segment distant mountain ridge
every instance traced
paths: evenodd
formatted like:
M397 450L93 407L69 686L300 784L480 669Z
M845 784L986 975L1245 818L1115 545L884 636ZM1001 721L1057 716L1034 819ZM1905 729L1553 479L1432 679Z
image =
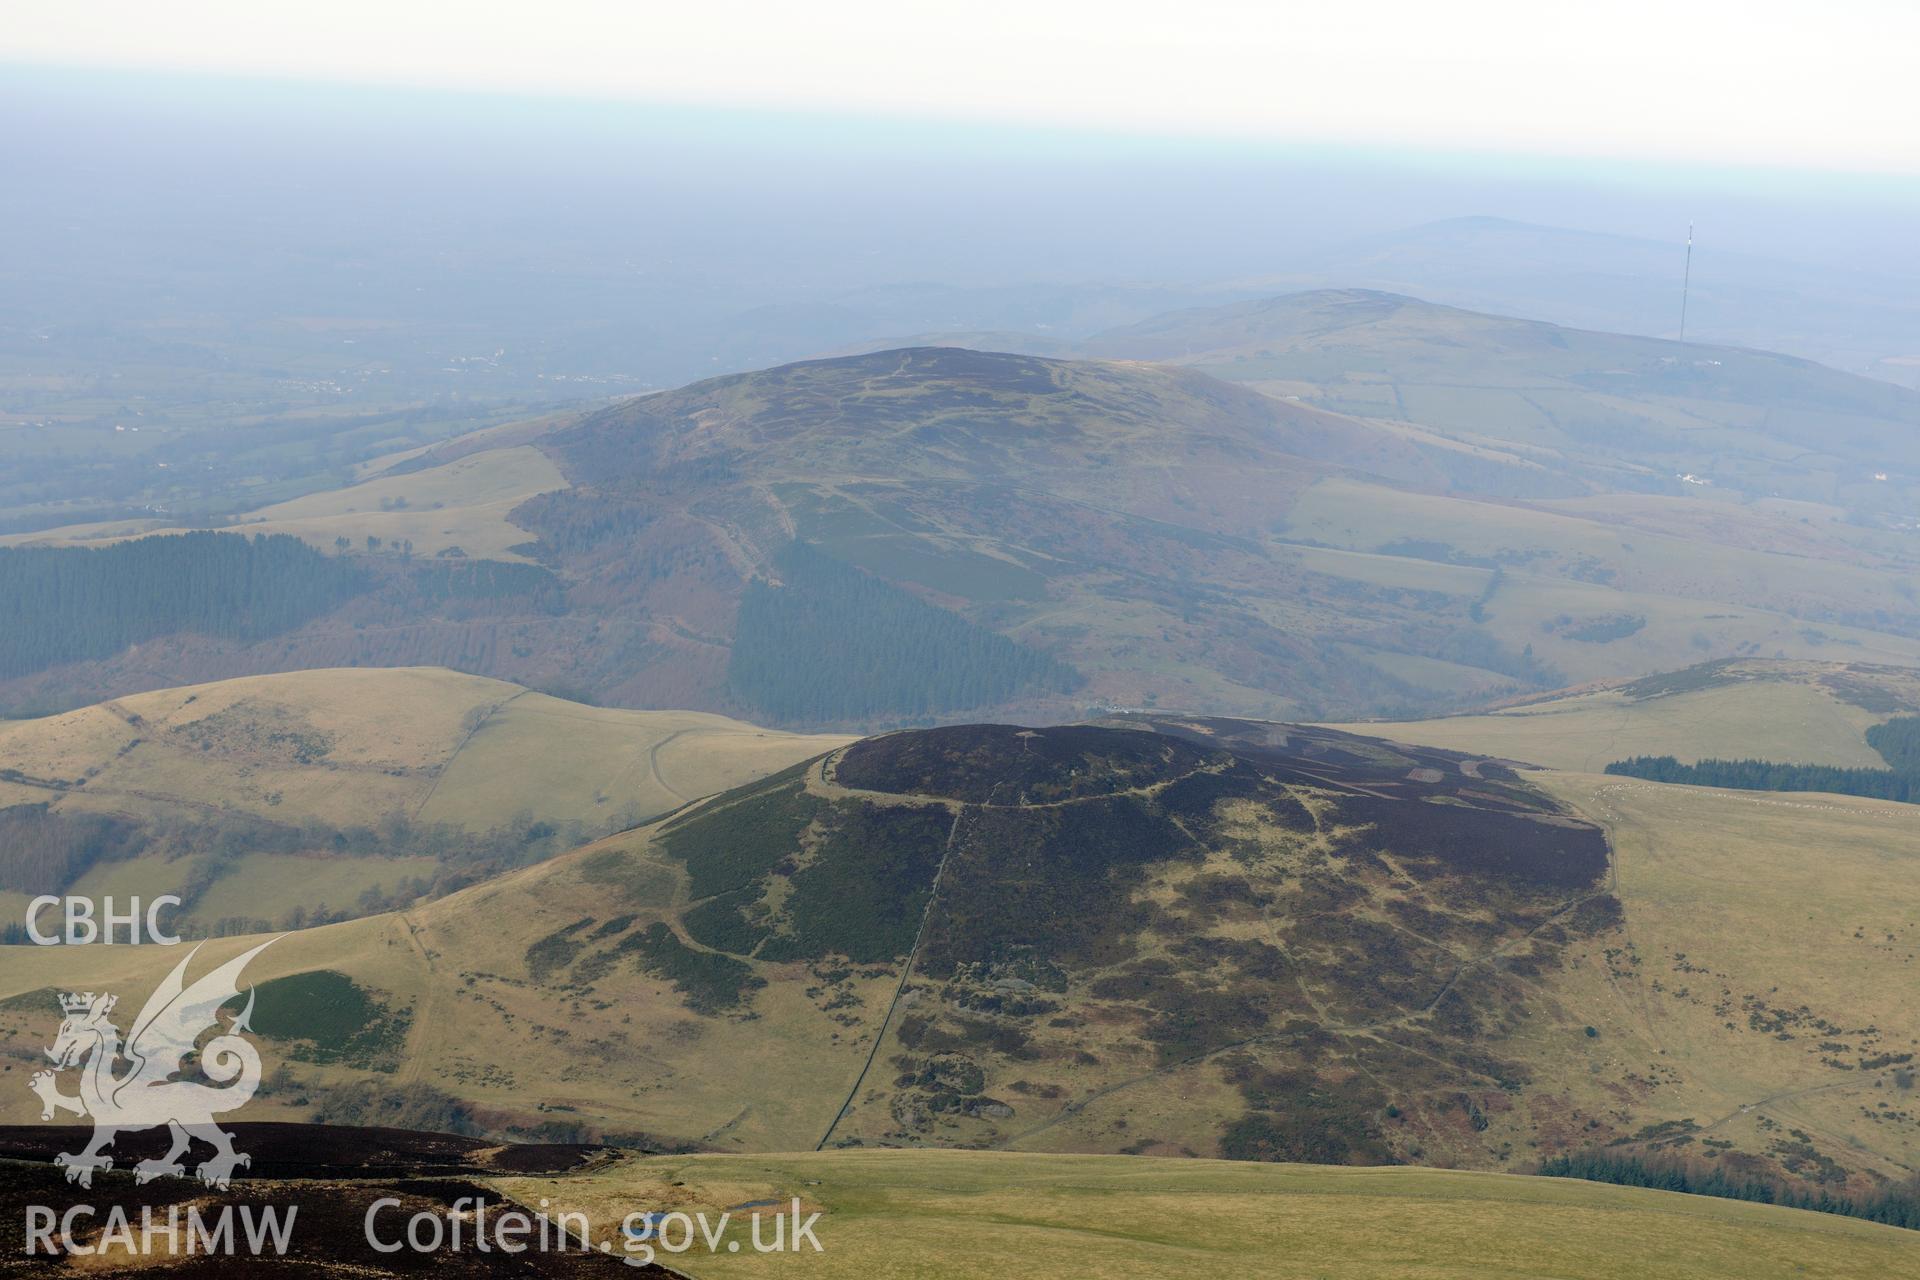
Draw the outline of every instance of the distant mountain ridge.
M1553 226L1497 217L1468 215L1367 237L1309 254L1280 273L1231 281L1233 289L1269 293L1312 288L1359 286L1417 296L1477 311L1531 316L1588 329L1670 338L1678 336L1683 273L1686 267L1685 226L1676 224L1669 239L1657 239ZM1698 341L1793 353L1853 372L1870 372L1914 387L1913 372L1888 360L1920 354L1920 303L1916 303L1917 273L1890 263L1876 271L1824 266L1722 249L1714 226L1699 227L1692 259L1687 335Z
M1461 309L1374 289L1332 288L1180 310L1092 335L1074 346L1081 357L1174 363L1347 415L1409 422L1459 436L1551 450L1562 466L1604 488L1679 493L1687 475L1754 494L1834 501L1890 512L1920 507L1920 391L1832 369L1810 360L1758 350L1610 333Z

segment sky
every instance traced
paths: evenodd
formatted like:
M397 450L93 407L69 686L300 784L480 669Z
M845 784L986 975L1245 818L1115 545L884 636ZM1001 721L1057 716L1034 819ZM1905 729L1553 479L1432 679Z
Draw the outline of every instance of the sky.
M29 0L10 6L0 41L0 63L40 67L121 68L644 102L1103 131L1132 135L1388 147L1910 177L1920 176L1920 84L1911 60L1920 43L1920 6L1909 1L1615 0L1608 4L1544 4L1536 0L1348 0L1341 4L1217 0L982 0L936 5L887 0L665 3L649 0L339 0L295 7L248 0L90 0L89 4Z
M1920 42L1920 4L1828 3L1815 21L1770 1L1685 3L1671 16L1629 0L1605 8L1488 2L1320 5L974 0L946 7L847 0L767 5L383 0L309 5L20 1L0 27L0 243L31 248L0 262L0 343L56 323L81 353L196 334L219 349L322 316L379 319L382 357L437 377L446 353L513 348L526 378L558 368L669 384L885 337L978 329L1084 334L1173 308L1304 288L1364 286L1573 325L1672 336L1692 224L1690 336L1781 349L1859 370L1920 350L1920 166L1903 60Z

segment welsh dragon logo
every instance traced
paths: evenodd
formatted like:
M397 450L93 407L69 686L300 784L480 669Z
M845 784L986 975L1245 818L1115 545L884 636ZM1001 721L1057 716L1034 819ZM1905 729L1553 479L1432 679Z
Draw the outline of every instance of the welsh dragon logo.
M196 1177L211 1188L227 1189L236 1169L250 1164L250 1157L234 1151L230 1136L214 1123L214 1114L236 1110L252 1098L262 1078L261 1060L245 1036L254 1005L250 988L244 1010L224 1030L217 1015L222 1006L239 997L238 978L247 963L274 940L270 939L187 985L184 974L198 947L179 963L146 1001L124 1042L110 1018L118 997L103 993L67 994L59 999L65 1016L54 1044L47 1052L56 1068L35 1074L28 1085L43 1101L42 1121L63 1110L94 1119L93 1139L81 1152L56 1155L69 1181L90 1188L93 1171L112 1168L114 1158L107 1152L120 1132L169 1127L173 1145L163 1158L140 1161L134 1169L136 1183L187 1175L181 1159L196 1137L216 1148L214 1157L197 1166ZM61 1094L56 1072L79 1068L79 1096ZM199 1073L215 1083L180 1078L189 1058L198 1054ZM202 1045L199 1040L209 1030L219 1032ZM116 1075L116 1065L124 1060L127 1068Z

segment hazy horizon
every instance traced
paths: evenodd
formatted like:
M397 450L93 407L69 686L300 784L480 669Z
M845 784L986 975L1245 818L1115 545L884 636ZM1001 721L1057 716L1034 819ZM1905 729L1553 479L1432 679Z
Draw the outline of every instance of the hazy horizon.
M1649 0L1623 0L1598 21L1513 0L1486 0L1442 10L1408 0L1361 0L1334 10L1197 0L1176 14L1142 0L1066 0L1041 7L989 0L964 15L854 0L820 11L725 0L688 10L596 0L556 0L534 15L501 0L447 7L340 0L320 25L271 9L206 0L159 9L126 0L105 0L82 9L40 9L14 15L12 58L28 63L247 75L338 82L364 92L382 86L493 91L793 112L863 114L937 129L944 122L1010 125L1025 129L1090 128L1171 139L1212 137L1549 157L1567 155L1920 176L1920 155L1907 124L1910 89L1906 53L1920 38L1920 12L1885 0L1830 6L1810 31L1798 5L1710 0L1678 9Z
M949 329L1004 328L1072 336L1188 303L1322 286L1386 287L1439 301L1594 327L1675 336L1687 225L1697 225L1689 338L1786 349L1857 369L1920 349L1920 325L1903 284L1917 273L1907 236L1920 184L1887 178L1808 184L1788 173L1583 160L1523 163L1510 156L1222 139L1204 142L1085 130L921 121L196 76L16 68L0 76L0 106L31 125L0 139L0 163L19 178L0 199L8 239L35 247L9 268L15 301L35 298L35 323L193 326L193 316L352 316L389 326L454 326L482 345L563 349L574 373L619 374L653 385L830 349L842 342ZM1378 243L1442 221L1484 217L1649 243L1563 240L1551 264L1496 244L1494 261L1373 263ZM792 306L814 310L818 344L751 331ZM939 295L895 313L862 292L905 288ZM1823 292L1821 332L1806 334L1804 295L1771 310L1767 298ZM1142 296L1113 306L1084 295L1116 290ZM1050 295L1018 303L989 293L1011 289Z

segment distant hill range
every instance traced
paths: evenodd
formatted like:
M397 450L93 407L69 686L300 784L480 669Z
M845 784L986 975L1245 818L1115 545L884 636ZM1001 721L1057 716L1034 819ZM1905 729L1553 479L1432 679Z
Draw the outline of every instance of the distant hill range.
M1485 312L1530 316L1584 329L1673 338L1679 331L1682 273L1686 265L1683 228L1660 240L1480 216L1448 219L1355 240L1310 254L1283 273L1233 282L1235 287L1273 294L1331 286L1364 286ZM1913 386L1920 380L1920 311L1914 279L1892 263L1883 271L1821 266L1722 249L1716 229L1701 227L1693 250L1687 332L1694 340L1784 352Z
M1173 313L1077 343L1075 359L932 345L844 355L724 377L582 413L478 433L395 458L356 485L261 509L233 528L302 539L311 553L295 570L323 587L248 614L190 589L146 595L131 609L114 583L165 583L196 568L151 551L151 521L25 534L0 551L0 581L56 592L70 637L22 615L41 647L0 672L0 705L34 712L160 685L309 666L442 665L627 706L688 707L795 726L856 730L994 715L1057 722L1105 707L1156 706L1290 718L1413 717L1580 682L1634 677L1725 656L1920 664L1920 394L1785 356L1559 328L1363 291L1328 291ZM251 555L299 560L272 539ZM54 651L90 656L47 666Z
M1497 217L1469 216L1430 222L1297 252L1275 245L1273 270L1183 286L1073 282L963 286L925 282L861 288L818 299L758 307L669 336L646 354L656 370L668 351L679 369L699 369L714 361L733 369L781 362L816 352L902 345L906 335L940 335L961 345L1065 356L1089 337L1181 309L1229 305L1316 290L1367 288L1485 313L1524 316L1582 329L1669 339L1680 337L1682 277L1687 265L1684 223L1664 240L1575 229ZM1701 226L1692 255L1686 336L1705 343L1777 351L1914 387L1920 382L1920 282L1896 261L1869 267L1820 265L1727 250L1719 227Z

